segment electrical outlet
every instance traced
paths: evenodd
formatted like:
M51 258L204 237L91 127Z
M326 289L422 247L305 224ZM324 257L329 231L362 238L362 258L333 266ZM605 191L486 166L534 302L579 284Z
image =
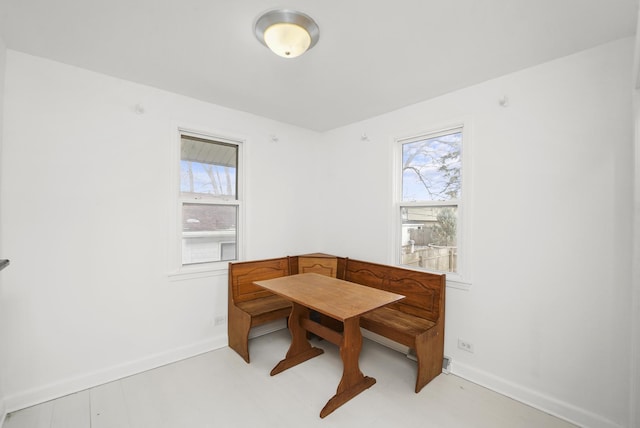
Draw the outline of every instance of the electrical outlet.
M222 325L226 323L226 318L223 316L216 316L214 319L214 325L217 326Z
M451 357L445 355L443 358L442 371L443 373L448 374L450 373L451 365Z
M474 346L472 343L465 340L459 338L458 341L458 348L468 352L473 353L474 351Z

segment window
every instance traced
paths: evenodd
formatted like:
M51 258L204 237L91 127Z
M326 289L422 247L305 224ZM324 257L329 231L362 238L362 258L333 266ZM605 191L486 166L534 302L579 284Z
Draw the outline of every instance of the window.
M461 126L415 137L399 140L400 178L399 194L397 206L399 246L397 250L399 264L439 272L445 272L460 279L462 258L467 254L460 254L461 246L463 180L462 169L463 130Z
M180 133L179 208L181 219L181 262L182 266L220 262L238 259L238 228L241 206L239 198L239 182L238 178L239 166L240 143L219 139Z

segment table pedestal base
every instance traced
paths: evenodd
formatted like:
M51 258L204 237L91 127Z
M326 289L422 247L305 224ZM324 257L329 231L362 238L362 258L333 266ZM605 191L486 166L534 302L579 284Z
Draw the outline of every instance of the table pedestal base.
M363 375L359 368L358 360L362 345L362 337L359 325L359 316L354 316L343 321L344 328L342 334L331 330L321 325L309 320L309 309L293 301L293 306L289 321L289 329L292 336L291 344L285 358L278 363L271 371L272 376L321 354L325 351L310 345L305 332L310 331L339 346L341 358L343 362L343 374L335 395L328 401L320 413L320 417L324 418L345 403L363 391L369 388L377 382L374 378Z
M286 358L282 360L274 367L270 373L271 376L273 376L288 369L308 360L324 353L323 349L312 347L310 349L292 356L291 357L287 356Z
M350 388L335 395L329 400L320 413L320 417L324 418L345 403L363 391L369 388L376 383L376 379L366 376L365 376L361 382L350 387Z

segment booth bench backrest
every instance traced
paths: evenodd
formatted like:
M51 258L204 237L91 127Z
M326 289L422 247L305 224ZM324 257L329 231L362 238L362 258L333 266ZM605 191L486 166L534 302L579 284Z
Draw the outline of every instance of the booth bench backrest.
M289 260L288 256L280 258L252 261L231 263L229 266L229 275L231 294L234 303L239 303L273 295L271 292L253 284L253 282L286 276L290 274Z
M415 271L403 268L350 259L346 259L344 275L344 280L404 295L406 298L388 306L403 312L436 322L444 311L440 307L444 301L444 275L439 275Z
M332 277L337 277L338 269L338 257L333 256L320 253L307 254L309 255L294 256L290 257L290 266L291 274L304 273L316 273Z

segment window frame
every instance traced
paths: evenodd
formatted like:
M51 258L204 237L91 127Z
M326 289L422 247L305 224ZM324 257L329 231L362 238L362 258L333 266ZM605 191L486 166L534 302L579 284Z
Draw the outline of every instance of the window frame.
M393 151L393 175L392 232L392 240L391 259L395 265L410 269L434 273L446 273L447 286L465 290L471 287L471 248L470 205L472 189L471 184L471 123L468 118L450 123L431 126L425 130L394 138ZM457 200L408 202L403 202L403 170L402 166L403 158L403 144L409 143L452 133L462 131L461 156L461 197ZM407 207L426 207L453 206L457 206L458 215L457 220L457 272L445 272L410 266L401 264L402 229L402 208Z
M200 128L175 125L172 141L171 205L172 205L170 264L168 277L176 280L220 275L223 271L227 273L229 261L243 260L245 249L245 195L245 181L244 176L246 139L235 136L229 136L220 132L205 130ZM180 193L180 183L181 141L183 136L187 136L236 146L237 150L236 182L236 197L218 197L186 196ZM182 253L183 231L182 214L182 206L187 203L192 204L237 206L236 243L236 259L188 264L183 264ZM217 243L220 247L222 242Z

